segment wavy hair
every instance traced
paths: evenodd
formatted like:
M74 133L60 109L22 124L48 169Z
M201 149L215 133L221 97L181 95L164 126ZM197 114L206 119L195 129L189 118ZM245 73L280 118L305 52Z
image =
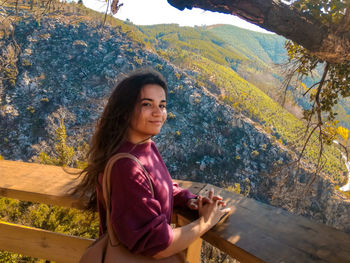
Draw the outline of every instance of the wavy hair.
M126 138L127 133L136 104L140 96L141 89L148 84L157 84L163 88L167 98L167 85L162 75L156 71L147 68L138 70L131 73L119 82L111 94L107 103L102 113L97 122L96 128L91 140L89 150L87 154L88 166L78 175L82 178L78 185L72 189L71 196L88 197L88 203L86 205L87 210L95 211L97 207L97 200L96 189L99 185L98 178L99 174L103 173L105 166L110 158L115 154L122 143Z

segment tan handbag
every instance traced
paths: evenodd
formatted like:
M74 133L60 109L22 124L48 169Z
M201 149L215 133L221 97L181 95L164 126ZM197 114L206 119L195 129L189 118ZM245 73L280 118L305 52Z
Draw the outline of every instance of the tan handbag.
M154 197L153 187L148 173L146 170L136 157L127 153L120 153L113 156L108 162L105 168L103 177L102 190L104 199L106 206L106 218L107 232L88 247L80 259L79 263L128 263L132 262L141 263L152 263L156 262L163 263L185 263L185 257L184 252L177 254L167 258L157 260L153 258L134 254L132 253L119 242L112 228L110 210L110 179L112 167L117 160L123 158L130 158L139 164L145 172L150 185L153 197Z

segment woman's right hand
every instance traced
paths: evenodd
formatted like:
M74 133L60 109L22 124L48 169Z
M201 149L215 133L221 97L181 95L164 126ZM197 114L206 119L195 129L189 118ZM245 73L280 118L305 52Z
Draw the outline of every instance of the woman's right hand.
M216 224L219 222L219 221L225 214L230 212L230 208L222 209L225 205L225 203L221 200L216 199L218 198L213 198L214 194L214 190L213 189L209 191L209 194L208 199L212 201L210 202L203 202L203 197L199 196L198 197L198 208L199 216L203 218L205 223L211 228Z

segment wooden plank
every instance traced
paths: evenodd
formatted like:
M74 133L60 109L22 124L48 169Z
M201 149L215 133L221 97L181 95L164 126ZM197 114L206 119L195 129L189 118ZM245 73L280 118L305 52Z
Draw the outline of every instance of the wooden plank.
M32 163L28 163L16 161L0 160L0 196L18 199L26 201L38 202L48 204L81 209L83 208L83 202L67 195L68 190L73 186L78 183L78 180L73 180L78 176L67 173L62 167ZM176 182L183 188L189 188L190 191L196 194L206 185L204 184L178 180L173 180ZM69 168L69 172L77 173L81 170Z
M213 186L208 185L200 191L201 195L206 196L211 188L215 188L215 193L223 196L232 210L232 215L221 225L216 227L202 238L239 260L245 262L246 258L241 258L234 253L237 247L262 260L268 262L350 262L350 235L325 225L314 222L302 216L297 216L280 209L259 202L255 200L243 197ZM228 242L228 244L221 244L224 242Z
M62 167L48 165L44 165L33 163L29 163L13 161L1 160L0 163L0 196L18 199L28 201L37 202L68 207L78 208L82 208L82 202L67 196L67 191L79 181L74 180L77 176L65 172ZM81 170L69 168L69 172L78 172Z
M207 184L196 182L187 181L181 180L172 180L177 183L182 188L187 189L194 194L198 194L206 185Z
M215 231L211 230L201 237L201 238L205 240L217 248L229 255L233 258L238 260L243 263L261 263L265 262L258 258L237 246L233 244L231 242L221 238ZM193 217L188 214L188 213L184 215L184 213L180 211L177 215L177 221L179 226L183 226L191 222L193 220L188 218Z
M93 240L76 237L28 227L8 223L0 221L0 249L8 251L38 258L52 260L58 263L77 263L85 249L93 242Z
M201 256L202 239L198 238L187 248L186 253L186 262L191 263L200 263L201 257Z

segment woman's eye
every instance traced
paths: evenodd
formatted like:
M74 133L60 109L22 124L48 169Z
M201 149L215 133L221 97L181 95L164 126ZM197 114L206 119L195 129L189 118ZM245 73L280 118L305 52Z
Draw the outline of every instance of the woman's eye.
M166 107L166 105L161 105L159 106L161 109L165 109Z
M151 106L151 103L142 103L142 106L148 107Z

